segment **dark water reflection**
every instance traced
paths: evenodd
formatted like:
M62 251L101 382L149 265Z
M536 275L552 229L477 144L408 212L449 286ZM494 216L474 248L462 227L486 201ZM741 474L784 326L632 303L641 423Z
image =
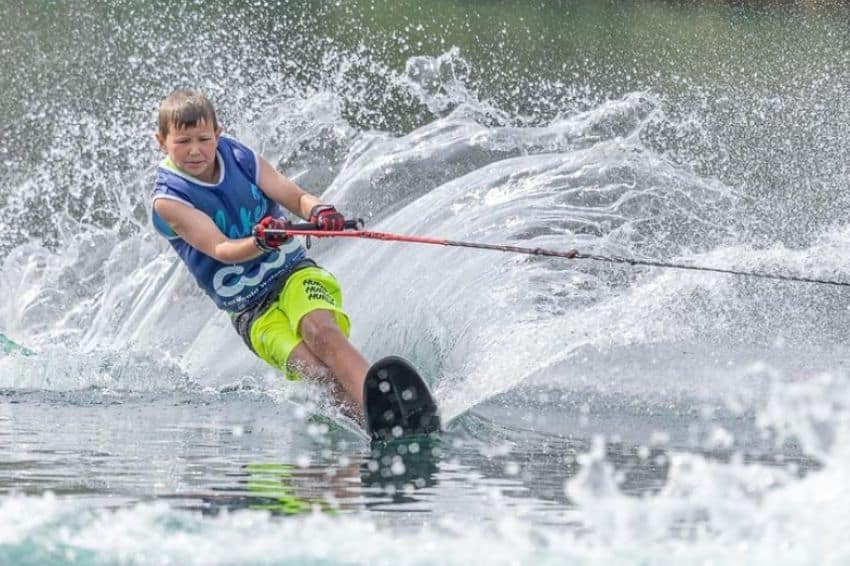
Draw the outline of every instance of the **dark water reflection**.
M292 407L235 395L173 399L91 399L89 404L71 404L39 394L7 394L0 405L0 493L38 494L49 491L101 506L122 506L140 501L163 500L174 506L210 514L241 509L263 510L282 516L319 510L334 514L356 510L390 514L412 522L419 513L448 514L469 513L483 520L495 519L507 507L521 509L525 515L547 523L565 522L571 505L564 484L581 470L580 458L592 449L590 435L554 434L507 428L474 413L460 418L440 439L423 439L369 446L365 438L323 419L302 420L293 416ZM638 496L657 492L666 482L670 461L666 448L622 441L608 441L603 459L613 467L622 493ZM501 503L496 507L491 502L496 493ZM730 455L717 453L708 456L723 459Z

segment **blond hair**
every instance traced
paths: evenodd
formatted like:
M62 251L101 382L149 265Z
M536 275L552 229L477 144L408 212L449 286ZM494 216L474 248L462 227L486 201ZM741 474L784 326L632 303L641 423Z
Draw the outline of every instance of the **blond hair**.
M181 89L174 91L165 98L159 107L158 130L161 136L167 136L172 127L179 129L196 126L199 122L204 121L212 124L214 131L219 128L214 108L211 102L202 94L191 90Z

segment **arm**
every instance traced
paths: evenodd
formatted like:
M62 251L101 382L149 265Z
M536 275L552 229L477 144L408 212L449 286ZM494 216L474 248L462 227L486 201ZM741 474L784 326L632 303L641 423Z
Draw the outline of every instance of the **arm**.
M312 208L322 202L318 198L306 192L277 170L262 156L258 156L259 165L258 178L258 186L266 195L303 219L309 219Z
M182 239L205 254L223 263L240 263L256 257L263 253L257 246L253 237L242 238L233 240L226 237L206 214L183 203L170 199L160 198L153 203L156 211Z

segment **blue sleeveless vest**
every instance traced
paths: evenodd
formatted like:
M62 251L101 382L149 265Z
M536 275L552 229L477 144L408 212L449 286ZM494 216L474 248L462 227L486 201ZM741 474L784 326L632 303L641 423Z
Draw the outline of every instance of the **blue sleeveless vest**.
M228 238L235 239L250 236L254 225L265 216L284 217L284 208L266 196L257 186L258 160L254 152L233 138L221 136L216 150L221 172L219 182L212 184L203 182L177 169L167 159L158 168L152 197L154 201L160 198L174 199L207 214ZM274 282L291 271L294 266L306 257L306 250L294 238L278 250L238 264L224 264L194 248L177 235L171 228L154 210L152 215L153 225L160 234L167 238L203 290L210 296L219 308L231 312L236 312L257 304L273 286Z

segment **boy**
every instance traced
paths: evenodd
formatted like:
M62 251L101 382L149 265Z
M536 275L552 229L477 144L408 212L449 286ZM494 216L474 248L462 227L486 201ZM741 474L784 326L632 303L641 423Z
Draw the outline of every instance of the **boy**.
M230 316L236 329L251 350L273 367L283 369L290 380L303 376L329 383L344 409L361 421L363 382L370 365L348 340L349 320L342 308L341 288L333 276L306 257L306 251L295 239L266 233L267 229L282 230L291 226L284 216L283 207L314 224L321 230L342 230L346 219L331 205L323 204L273 168L268 161L234 139L222 135L212 103L200 93L178 89L161 102L156 139L167 158L159 165L153 195L153 223L158 232L168 239L204 291Z

